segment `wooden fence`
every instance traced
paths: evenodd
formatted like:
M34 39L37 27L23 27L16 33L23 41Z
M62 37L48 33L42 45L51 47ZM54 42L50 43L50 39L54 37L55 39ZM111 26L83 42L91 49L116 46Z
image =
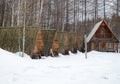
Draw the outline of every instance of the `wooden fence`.
M23 32L23 27L0 27L0 47L6 50L13 52L18 52L19 50L19 40L20 42L20 46L22 50L22 37L23 33L22 30ZM35 43L37 33L38 29L34 27L35 28L31 27L27 27L25 33L25 53L30 54L31 54L32 49L33 50Z
M52 49L54 54L58 55L57 54L59 53L68 54L68 51L73 51L71 52L76 53L76 51L81 49L83 42L83 36L77 33L60 32L56 32L56 30L40 30L42 34L41 35L44 46L42 50L42 54L46 56L48 56L50 53L50 49ZM13 52L18 52L19 50L19 43L18 43L20 40L20 45L22 50L22 43L23 27L0 27L0 47L6 50ZM25 34L25 53L29 54L30 56L31 54L35 48L36 42L37 37L36 39L36 37L38 33L38 29L35 27L26 27Z

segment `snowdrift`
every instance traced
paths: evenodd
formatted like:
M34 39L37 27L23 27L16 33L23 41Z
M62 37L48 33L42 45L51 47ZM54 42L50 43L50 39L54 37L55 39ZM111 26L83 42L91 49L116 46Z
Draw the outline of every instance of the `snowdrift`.
M70 51L70 55L65 56L61 54L59 54L59 57L45 57L44 59L36 60L29 59L25 57L21 57L17 55L7 51L0 49L0 84L119 84L120 82L120 66L119 68L120 62L120 53L108 53L102 52L92 51L88 53L88 59L85 59L84 54L80 52L76 53L78 54L72 54Z

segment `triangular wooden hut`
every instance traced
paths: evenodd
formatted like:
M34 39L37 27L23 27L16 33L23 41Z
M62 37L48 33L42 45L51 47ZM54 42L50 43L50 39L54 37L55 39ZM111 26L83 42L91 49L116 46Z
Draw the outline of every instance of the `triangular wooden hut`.
M103 21L98 22L94 27L90 33L87 38L88 51L92 50L103 51L103 52L108 51L117 51L118 49L118 45L119 41L115 35L105 21L106 20L101 20Z
M41 58L41 55L43 50L44 44L43 43L42 32L40 31L38 31L36 39L36 42L35 47L32 53L31 58L36 59Z
M56 31L54 38L52 46L52 49L50 51L51 55L54 56L58 56L58 50L59 46L58 41L57 33Z

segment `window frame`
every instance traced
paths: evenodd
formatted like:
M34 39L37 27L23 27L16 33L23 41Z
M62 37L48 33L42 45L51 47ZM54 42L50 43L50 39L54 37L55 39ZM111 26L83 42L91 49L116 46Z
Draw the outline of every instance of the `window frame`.
M100 34L101 32L101 37L104 38L105 38L105 33L104 35L106 27L104 26L102 26L101 30Z
M114 43L113 42L109 42L108 45L108 46L109 49L113 49L114 47Z

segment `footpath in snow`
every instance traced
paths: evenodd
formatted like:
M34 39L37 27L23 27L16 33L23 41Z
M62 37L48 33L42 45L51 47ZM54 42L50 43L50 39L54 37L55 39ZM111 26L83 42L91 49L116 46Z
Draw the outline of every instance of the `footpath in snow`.
M88 52L88 59L85 59L84 54L84 53L79 52L76 54L69 53L71 54L66 56L59 54L59 57L43 57L43 59L35 60L33 60L28 57L21 57L16 54L0 49L0 84L120 84L120 53L110 53L100 52L94 51Z

